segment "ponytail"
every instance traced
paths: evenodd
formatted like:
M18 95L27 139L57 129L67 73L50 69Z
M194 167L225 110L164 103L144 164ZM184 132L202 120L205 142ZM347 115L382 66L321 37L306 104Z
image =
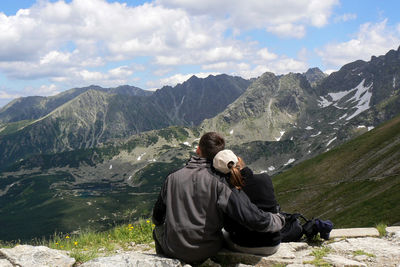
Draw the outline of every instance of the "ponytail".
M233 162L229 162L228 165L227 165L230 170L230 183L237 188L240 189L244 186L244 183L243 178L238 167L234 167L234 163Z

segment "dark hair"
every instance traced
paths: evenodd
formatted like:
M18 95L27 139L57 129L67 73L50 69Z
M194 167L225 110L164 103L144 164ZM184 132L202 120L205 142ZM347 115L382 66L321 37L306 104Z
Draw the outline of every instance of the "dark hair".
M206 132L201 138L199 143L199 147L201 151L202 156L206 158L207 160L212 161L215 156L219 151L223 150L225 146L225 142L224 138L217 133L215 132Z

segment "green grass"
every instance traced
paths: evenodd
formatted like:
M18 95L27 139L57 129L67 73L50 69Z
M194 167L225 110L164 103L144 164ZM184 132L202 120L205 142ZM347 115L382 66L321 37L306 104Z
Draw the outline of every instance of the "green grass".
M101 256L105 256L115 254L117 250L128 250L132 244L147 244L149 249L153 248L152 230L154 229L154 226L149 219L141 219L131 224L125 224L118 226L106 231L97 231L88 229L76 234L60 234L62 233L54 234L50 239L35 239L29 242L22 242L25 244L46 246L54 249L68 251L70 252L70 256L76 259L77 263L82 263ZM20 241L16 241L8 242L0 241L0 248L11 248L21 243Z
M378 223L384 221L390 225L400 221L400 213L396 207L400 200L400 194L396 193L400 190L400 145L398 141L400 137L400 115L394 119L328 152L302 163L284 172L273 177L276 194L282 209L288 212L300 212L309 217L319 217L323 219L329 219L334 222L336 228L343 227L373 227Z
M78 234L55 234L51 239L34 242L37 245L44 245L54 249L69 251L71 252L70 256L75 258L78 263L85 262L97 257L115 254L115 250L128 250L132 242L136 244L147 244L151 249L153 246L152 231L154 226L149 219L142 219L134 223L117 226L107 231L101 232L90 230L83 231Z
M39 175L23 177L13 181L13 177L7 178L7 182L19 182L18 186L11 187L6 195L0 197L0 238L5 241L20 240L27 242L33 238L49 237L56 232L69 232L79 229L91 228L103 231L124 223L137 220L142 217L149 216L159 192L140 194L135 193L139 189L127 186L115 190L115 186L109 183L83 184L75 188L79 193L75 195L65 185L53 186L56 182L66 182L69 178L68 173L60 173L56 175ZM2 190L8 183L0 184ZM92 194L100 192L100 195Z
M305 261L304 264L311 264L317 266L325 267L332 266L332 265L326 262L323 258L329 254L330 250L328 247L320 247L322 248L317 248L312 251L310 255L314 256L314 260L312 261Z
M1 125L0 128L0 129L2 128L4 129L0 131L0 136L5 135L11 134L30 124L33 121L29 120L21 120L23 121L19 121L10 123L6 123L5 125Z
M382 237L386 236L387 232L386 230L387 224L383 223L379 223L375 226L378 231L380 236Z
M356 256L361 255L365 255L369 257L377 257L373 254L369 253L362 250L357 250L353 252L353 255Z

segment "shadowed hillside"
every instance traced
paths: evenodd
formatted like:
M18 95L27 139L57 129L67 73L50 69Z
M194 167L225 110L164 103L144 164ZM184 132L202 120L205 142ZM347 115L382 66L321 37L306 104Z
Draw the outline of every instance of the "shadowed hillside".
M319 217L333 220L337 227L344 226L348 227L373 226L381 221L391 225L400 223L400 214L397 209L400 198L400 115L393 119L373 130L364 134L353 140L338 147L333 150L302 163L273 178L278 198L282 208L287 211L299 211L310 217Z

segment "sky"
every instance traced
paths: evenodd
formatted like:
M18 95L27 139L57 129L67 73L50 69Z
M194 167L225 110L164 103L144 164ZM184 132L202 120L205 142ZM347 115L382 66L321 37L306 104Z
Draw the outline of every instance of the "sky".
M54 95L68 89L93 85L112 87L128 84L147 90L154 90L166 85L174 86L195 75L200 78L223 73L249 78L257 77L268 71L277 74L285 74L291 72L305 72L308 68L317 67L329 74L345 64L360 59L367 61L374 55L379 56L400 46L400 0L201 0L156 0L150 1L128 0L1 0L0 5L0 108L15 98L34 95L47 96Z

